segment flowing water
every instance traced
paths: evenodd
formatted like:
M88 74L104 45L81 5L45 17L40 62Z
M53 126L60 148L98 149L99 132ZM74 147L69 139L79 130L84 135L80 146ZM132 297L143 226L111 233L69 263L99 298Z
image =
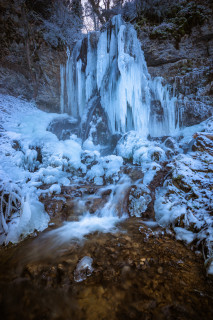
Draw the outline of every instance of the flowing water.
M98 188L94 186L82 185L80 190L72 187L66 187L56 200L50 197L44 200L46 209L49 213L54 212L52 219L54 225L34 239L28 239L16 246L1 248L0 279L0 296L1 316L5 319L86 319L90 320L107 319L212 319L212 281L206 280L202 257L198 252L193 252L182 243L177 241L171 231L161 228L153 221L145 221L140 218L131 218L125 219L125 212L124 199L130 183L126 181L119 186L111 189ZM114 228L109 229L110 219L105 220L105 214L115 210L117 215L112 216ZM71 195L71 200L64 205L63 198ZM89 214L80 218L85 208L86 206ZM117 216L117 224L113 221ZM119 220L118 215L124 217Z

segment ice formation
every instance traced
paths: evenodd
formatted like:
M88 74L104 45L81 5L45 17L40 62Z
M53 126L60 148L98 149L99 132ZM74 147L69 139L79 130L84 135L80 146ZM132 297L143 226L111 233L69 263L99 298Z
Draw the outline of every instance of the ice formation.
M0 95L0 101L1 105L0 112L1 122L0 153L0 243L7 243L11 242L15 243L35 231L41 231L47 228L50 219L44 208L43 204L39 201L39 197L42 192L46 192L51 194L60 193L61 187L71 184L66 171L73 172L77 170L83 170L84 166L81 162L81 157L82 149L79 143L72 139L64 141L59 141L55 134L47 131L47 127L52 120L57 117L64 119L65 115L52 114L43 112L36 108L34 104L20 99L5 95ZM46 191L38 188L44 184L51 185Z
M75 270L74 273L74 279L76 282L80 282L84 280L86 280L86 278L92 274L93 270L94 270L92 266L93 260L91 257L87 256L86 256L82 258L77 265Z
M143 52L134 27L130 24L125 23L120 15L113 18L106 30L98 33L91 33L85 38L77 43L71 55L68 54L66 66L61 66L61 112L66 112L77 118L84 122L85 116L90 108L95 106L90 103L94 96L100 97L101 106L107 115L109 129L112 134L117 133L123 133L133 130L138 132L145 137L150 134L152 136L173 135L178 127L178 116L176 116L176 98L171 96L168 87L163 85L161 78L156 78L152 80L148 72L146 63Z
M46 129L56 119L61 119L64 123L64 119L71 120L67 115L61 115L43 112L35 107L35 105L18 98L4 95L0 95L0 112L1 121L0 154L0 243L17 242L35 231L41 231L47 228L50 219L39 199L40 194L48 194L53 196L61 193L61 186L70 186L70 178L78 184L79 175L84 177L86 182L101 186L105 183L113 183L118 181L120 169L123 164L122 156L111 155L102 157L98 151L83 149L84 143L74 135L63 141L58 139L56 135ZM64 243L63 237L80 238L87 234L96 230L107 231L113 228L119 217L116 207L117 190L116 189L108 205L108 209L104 209L96 215L91 216L87 211L77 222L69 223L62 228L62 234L59 228L59 236ZM118 184L117 189L126 188L126 183ZM45 184L49 187L44 190L40 187Z

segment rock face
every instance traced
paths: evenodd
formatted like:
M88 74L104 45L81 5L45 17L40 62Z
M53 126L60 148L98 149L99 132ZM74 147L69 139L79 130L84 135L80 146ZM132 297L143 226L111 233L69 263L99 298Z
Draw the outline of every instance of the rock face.
M37 105L43 109L54 111L58 111L60 104L60 64L66 61L66 47L71 45L71 40L65 34L60 26L59 12L56 10L57 1L35 1L33 4L29 1L16 0L9 1L1 0L0 9L2 13L1 26L1 47L0 70L0 92L22 97L28 100L35 99ZM57 8L62 10L59 3Z
M212 114L213 98L213 74L212 70L213 56L213 33L212 6L211 1L170 1L164 9L164 0L160 1L161 17L157 19L152 16L144 14L137 18L135 26L142 44L149 71L152 76L162 76L171 84L173 92L179 96L179 106L181 110L181 121L183 126L188 126L196 124L208 118Z
M203 250L204 257L206 261L211 260L213 243L212 230L212 215L213 211L212 198L213 158L213 147L212 134L208 131L194 134L194 140L191 141L191 147L192 151L185 154L178 155L169 165L172 170L171 175L167 177L162 188L156 188L155 214L156 219L162 226L166 221L172 224L177 235L177 239L183 240L187 242L193 242L199 248ZM166 203L166 206L161 206ZM210 272L207 267L207 272Z

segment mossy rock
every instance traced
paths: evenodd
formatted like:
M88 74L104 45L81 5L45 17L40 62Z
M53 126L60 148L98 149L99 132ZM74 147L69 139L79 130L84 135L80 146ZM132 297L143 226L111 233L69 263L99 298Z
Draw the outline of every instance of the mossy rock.
M162 19L157 19L158 23L163 23L161 22L170 23L174 23L174 29L160 30L156 30L152 31L150 35L150 39L166 39L172 36L176 40L177 46L181 39L185 34L191 34L192 28L198 25L202 25L206 19L210 16L210 10L208 11L206 7L197 5L196 2L190 2L188 3L186 2L182 4L182 6L178 5L174 5L169 7L168 9L163 9L165 10L163 14L161 14ZM150 18L149 15L145 15L145 18L152 24L152 18L150 22Z

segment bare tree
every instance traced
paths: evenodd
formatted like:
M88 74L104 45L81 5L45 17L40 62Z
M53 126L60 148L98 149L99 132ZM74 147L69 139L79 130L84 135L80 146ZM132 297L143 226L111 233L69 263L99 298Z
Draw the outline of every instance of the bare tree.
M95 14L96 14L102 25L103 24L106 22L101 13L100 2L100 0L88 0L88 1L91 5Z
M112 2L111 0L103 0L104 5L104 9L107 10L111 9L110 8L110 6Z

